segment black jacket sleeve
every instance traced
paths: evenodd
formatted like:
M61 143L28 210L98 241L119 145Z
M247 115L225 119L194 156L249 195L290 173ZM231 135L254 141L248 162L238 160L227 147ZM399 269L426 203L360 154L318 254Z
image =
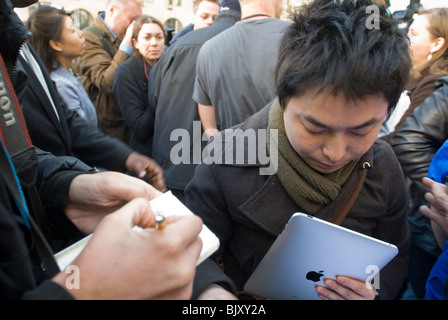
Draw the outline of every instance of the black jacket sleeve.
M77 112L64 106L63 110L66 112L67 123L70 131L72 146L72 151L76 156L84 162L90 165L114 171L126 172L125 161L134 150L123 142L100 131L97 127L89 126L82 117L81 118Z
M50 280L48 280L31 290L26 292L21 298L23 300L73 300L74 298L63 288Z
M439 82L436 89L433 94L426 99L420 106L415 109L413 114L406 119L396 130L390 141L390 142L406 176L411 180L415 187L416 192L412 195L414 202L414 208L418 207L423 199L423 195L426 190L421 181L423 177L427 176L429 166L436 152L448 138L448 77L444 77Z
M197 267L194 281L192 299L196 299L201 293L206 288L211 285L217 285L234 294L237 295L237 291L236 287L233 282L220 268L211 258L208 258Z

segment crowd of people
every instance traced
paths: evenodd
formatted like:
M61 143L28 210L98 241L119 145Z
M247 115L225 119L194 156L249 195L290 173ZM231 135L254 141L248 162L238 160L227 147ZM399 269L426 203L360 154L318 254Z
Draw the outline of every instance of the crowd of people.
M317 295L324 300L357 299L402 299L409 290L419 299L448 299L448 193L445 184L448 132L448 8L425 10L416 15L406 32L379 1L365 0L347 1L315 0L298 8L288 20L281 20L282 0L196 0L193 21L170 40L156 14L143 14L143 0L108 0L105 8L85 30L78 30L66 10L41 5L22 23L13 8L30 6L38 0L0 0L1 65L0 90L3 111L14 103L17 119L23 117L26 152L15 152L15 142L1 132L0 219L1 235L0 297L6 299L235 299L246 296L244 285L293 214L302 211L329 222L360 181L363 186L340 225L398 246L399 252L380 273L379 290L343 274L316 286ZM93 232L92 239L74 262L83 276L80 289L67 286L68 273L52 267L54 253ZM156 230L154 214L147 202L169 190L196 214L192 216L169 216L164 230ZM220 249L210 258L196 266L202 244L198 236L204 223L220 240ZM180 138L172 133L181 128L188 137L185 148L176 149ZM267 157L274 163L274 171L263 175ZM173 161L173 150L182 157L181 163ZM368 26L372 18L380 27ZM256 132L252 141L247 132Z

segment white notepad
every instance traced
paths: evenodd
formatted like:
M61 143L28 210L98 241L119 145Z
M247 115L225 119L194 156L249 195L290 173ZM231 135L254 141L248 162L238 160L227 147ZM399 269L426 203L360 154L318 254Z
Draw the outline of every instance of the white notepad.
M193 213L169 191L150 201L150 206L154 213L164 214L164 216L177 215L192 215ZM64 270L67 266L71 264L84 248L90 239L92 235L89 235L72 245L54 255L60 269L60 270ZM202 241L203 245L201 252L196 265L198 265L206 259L218 249L219 245L219 239L210 230L207 226L204 225L199 235Z

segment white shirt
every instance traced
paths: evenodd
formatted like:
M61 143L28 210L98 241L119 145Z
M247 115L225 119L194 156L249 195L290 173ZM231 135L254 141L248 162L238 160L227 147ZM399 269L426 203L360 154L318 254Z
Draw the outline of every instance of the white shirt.
M45 80L41 69L39 65L33 56L26 42L22 47L20 51L20 53L22 56L29 64L32 68L39 81L40 82L42 87L46 93L52 105L54 111L59 121L60 119L58 113L55 106L51 95L48 87Z

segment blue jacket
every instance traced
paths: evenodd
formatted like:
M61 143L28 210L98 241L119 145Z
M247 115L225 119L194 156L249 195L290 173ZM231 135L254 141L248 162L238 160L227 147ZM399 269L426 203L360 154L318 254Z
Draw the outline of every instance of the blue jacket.
M426 285L426 300L444 300L448 299L448 240L444 245L444 250L433 267L428 278Z

